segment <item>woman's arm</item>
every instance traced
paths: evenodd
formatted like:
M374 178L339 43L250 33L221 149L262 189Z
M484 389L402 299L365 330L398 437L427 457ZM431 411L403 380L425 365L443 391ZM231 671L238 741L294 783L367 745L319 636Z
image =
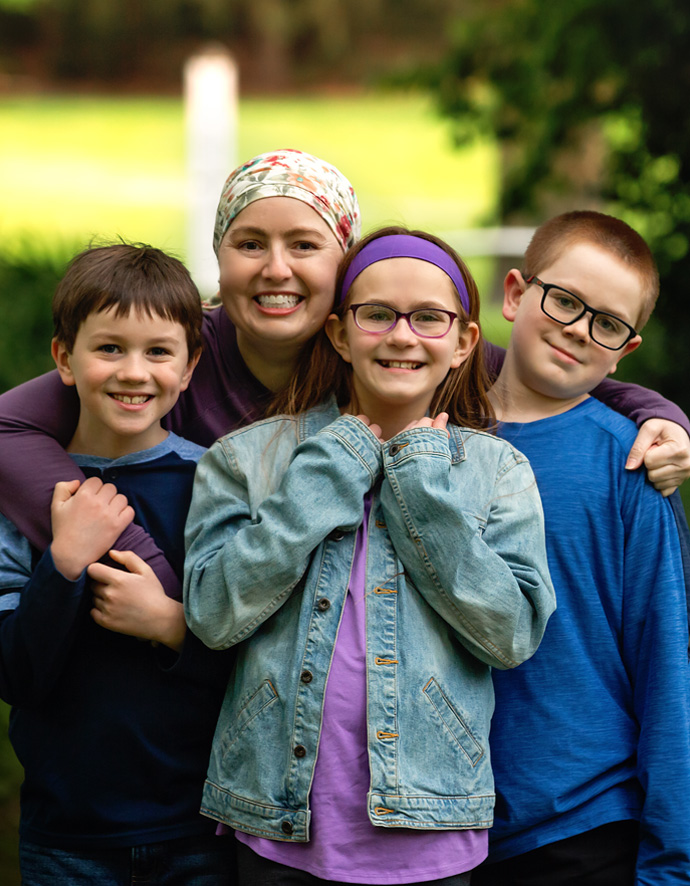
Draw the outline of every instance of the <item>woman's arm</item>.
M0 395L0 509L37 550L44 551L51 542L50 504L55 485L61 480L85 479L65 450L75 431L79 413L79 402L74 389L64 386L54 370ZM174 572L148 534L136 524L130 524L113 547L119 550L132 550L149 563L170 596L180 596L179 582Z

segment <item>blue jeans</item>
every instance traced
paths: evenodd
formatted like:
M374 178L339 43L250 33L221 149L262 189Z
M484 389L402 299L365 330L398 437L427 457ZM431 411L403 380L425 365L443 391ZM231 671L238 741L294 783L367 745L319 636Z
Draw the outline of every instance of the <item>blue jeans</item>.
M235 835L219 836L209 834L131 847L97 848L90 850L64 850L20 841L19 851L22 886L112 886L130 886L134 884L149 884L153 886L236 886Z

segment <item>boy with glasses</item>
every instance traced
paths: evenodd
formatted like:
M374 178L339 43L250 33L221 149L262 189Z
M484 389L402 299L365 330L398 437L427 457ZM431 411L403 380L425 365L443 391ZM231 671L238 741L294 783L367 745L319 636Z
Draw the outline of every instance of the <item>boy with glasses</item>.
M572 212L550 220L537 230L525 256L524 271L511 270L505 281L504 316L514 324L505 363L490 395L500 421L499 433L529 457L543 499L549 566L559 603L538 653L515 671L495 672L496 708L491 731L491 751L498 795L489 862L473 875L473 886L530 886L568 884L607 886L690 882L690 718L688 656L688 610L683 565L687 528L675 504L655 491L642 472L623 469L635 430L633 424L588 395L642 341L639 332L651 314L658 291L658 276L651 253L641 237L621 221L596 212Z

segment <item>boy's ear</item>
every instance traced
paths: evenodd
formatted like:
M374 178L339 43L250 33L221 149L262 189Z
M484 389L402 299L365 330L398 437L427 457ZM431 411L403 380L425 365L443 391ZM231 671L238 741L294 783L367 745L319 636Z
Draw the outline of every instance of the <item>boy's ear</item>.
M504 281L504 299L502 312L505 319L513 323L522 297L527 287L522 274L518 269L511 269L508 273Z
M350 348L344 321L335 314L330 314L326 321L325 330L327 335L332 345L341 358L351 364Z
M74 386L76 382L71 368L70 361L71 356L66 347L63 343L53 338L51 344L51 353L63 383L68 386Z
M185 391L187 388L191 379L193 372L197 365L201 356L202 350L199 348L189 361L182 376L180 387L180 392Z
M620 351L616 352L615 361L608 372L609 375L614 374L620 361L626 356L638 348L642 342L642 337L638 334L627 343Z

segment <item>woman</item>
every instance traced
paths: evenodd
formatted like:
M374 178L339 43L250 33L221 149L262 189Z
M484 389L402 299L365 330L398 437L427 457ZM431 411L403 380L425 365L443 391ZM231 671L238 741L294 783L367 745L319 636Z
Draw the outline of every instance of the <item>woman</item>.
M302 352L325 321L332 308L337 264L345 251L359 239L361 215L352 185L335 167L311 155L296 150L280 150L259 155L236 169L226 181L219 201L213 244L219 261L221 306L206 313L204 328L205 350L189 386L168 418L167 427L202 445L263 416L274 394L286 386ZM75 393L62 385L55 371L19 386L0 397L0 509L38 549L43 550L51 541L49 506L55 482L82 477L62 448L72 437L79 413ZM605 401L639 422L655 416L687 423L680 409L645 389L608 382L602 388L611 387ZM690 474L690 440L683 430L665 421L661 446L647 460L647 467L656 469L664 485L676 484ZM179 582L147 534L133 523L115 544L119 550L132 550L151 564L170 595L179 595ZM645 430L646 448L660 438ZM500 356L493 351L494 365ZM690 434L690 423L682 425Z

